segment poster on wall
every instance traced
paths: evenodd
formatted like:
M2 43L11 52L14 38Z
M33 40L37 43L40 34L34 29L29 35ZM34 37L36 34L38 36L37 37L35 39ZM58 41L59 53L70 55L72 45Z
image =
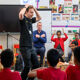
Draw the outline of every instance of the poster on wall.
M64 6L67 7L71 7L72 5L72 0L64 0Z
M73 13L78 14L78 5L73 5Z
M70 20L70 14L62 14L62 20L67 20L65 21Z
M29 4L35 6L33 7L37 7L36 4L36 0L20 0L20 4L22 5Z
M38 1L37 4L37 8L49 8L49 0L36 0Z
M55 0L49 0L49 7L52 8L55 4Z
M67 14L71 14L73 12L73 8L71 7L64 7L64 13Z
M59 5L60 4L64 5L64 0L55 0L55 5Z
M60 13L64 13L64 6L61 4L59 4L58 7L58 12Z
M74 5L78 5L79 4L79 0L72 0L72 4Z
M57 6L54 5L52 8L52 13L57 13Z
M52 14L52 20L55 21L60 21L61 19L61 14Z
M64 12L65 14L69 14L73 12L72 1L73 0L64 0Z
M71 14L71 20L75 21L79 21L79 15L77 14Z

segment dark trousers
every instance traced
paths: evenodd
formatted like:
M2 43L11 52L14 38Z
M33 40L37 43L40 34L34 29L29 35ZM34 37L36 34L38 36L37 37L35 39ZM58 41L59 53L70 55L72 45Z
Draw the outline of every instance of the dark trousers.
M38 68L39 66L37 55L35 51L33 50L35 49L29 48L23 47L25 48L20 48L21 53L23 58L24 64L24 68L21 74L22 80L26 80L27 79L27 75L30 70L30 69L32 65L32 69Z
M43 59L45 54L45 47L38 48L34 47L34 49L36 52L36 53L40 55L40 65L44 64L43 63Z

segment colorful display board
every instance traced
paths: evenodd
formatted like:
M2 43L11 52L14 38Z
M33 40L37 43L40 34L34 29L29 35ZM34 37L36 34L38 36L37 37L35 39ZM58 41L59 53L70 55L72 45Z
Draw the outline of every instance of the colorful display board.
M51 19L52 23L51 21L52 25L52 26L56 27L57 26L62 27L60 26L64 27L62 26L67 27L80 27L80 0L21 0L22 3L25 4L27 3L33 5L37 8L41 9L44 8L48 8L46 9L51 8L52 8L52 21Z
M54 6L56 6L56 11L55 13L55 9L52 5L52 27L80 27L80 0L55 0L55 2ZM54 15L55 15L55 16L54 17Z

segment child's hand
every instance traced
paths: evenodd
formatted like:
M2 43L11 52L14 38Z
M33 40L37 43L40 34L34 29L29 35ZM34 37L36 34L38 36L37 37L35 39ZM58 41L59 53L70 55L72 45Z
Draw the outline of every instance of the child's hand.
M73 65L74 63L71 61L69 61L69 65Z

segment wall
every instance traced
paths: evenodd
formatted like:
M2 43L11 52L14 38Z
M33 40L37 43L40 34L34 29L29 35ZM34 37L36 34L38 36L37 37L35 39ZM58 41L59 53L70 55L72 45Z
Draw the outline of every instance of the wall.
M3 47L3 49L4 49L8 48L13 49L13 45L15 44L19 44L19 37L20 37L19 33L15 34L14 32L14 34L10 34L10 35L6 33L0 33L0 45L4 46Z
M17 4L15 5L20 4L20 0L0 0L0 4L2 5L3 4L8 4L6 5L13 4Z
M7 42L8 42L8 48L10 48L13 49L13 46L14 44L19 44L19 37L21 36L19 34L11 34L8 36L8 41L7 41L7 34L6 33L5 34L0 34L0 44L3 45L3 48L6 49L7 48ZM47 34L47 37L48 37L48 43L46 44L46 53L48 51L48 49L53 48L54 43L49 42L51 36L50 29L51 27L49 26L50 28L47 28L45 27L46 24L44 24L45 22L47 23L46 20L48 20L48 17L49 17L49 13L48 16L46 16L47 12L46 13L41 13L43 19L45 19L46 18L46 20L43 21L43 23L44 25L43 26L44 26L44 30L47 31L48 34ZM2 4L6 4L9 5L9 4L15 4L16 5L20 4L20 0L6 0L4 1L4 0L0 0L0 3L2 5ZM69 48L68 45L69 45L69 40L71 39L71 37L73 37L73 35L68 35L69 36L69 39L65 43L66 46L65 46L65 56L69 56L67 55L68 54L68 52L69 51L68 48ZM50 25L50 21L48 25ZM12 35L13 37L9 36ZM49 21L51 20L49 19ZM17 41L16 39L18 39ZM14 37L16 37L14 38ZM15 38L17 38L15 39ZM43 17L44 17L44 18ZM47 18L46 17L47 17ZM55 22L54 22L55 23ZM58 23L57 23L58 24ZM47 27L48 27L48 26ZM61 29L61 28L60 28ZM68 50L68 51L67 50Z

